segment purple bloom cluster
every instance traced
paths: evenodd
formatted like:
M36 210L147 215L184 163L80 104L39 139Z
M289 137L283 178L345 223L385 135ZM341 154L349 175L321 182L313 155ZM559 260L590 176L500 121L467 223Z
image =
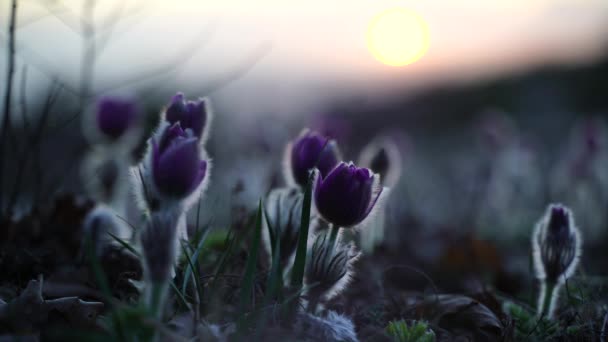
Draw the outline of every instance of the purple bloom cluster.
M314 198L317 210L323 219L339 227L352 227L358 225L371 213L382 193L382 188L379 181L379 175L366 168L360 168L351 163L340 162L341 158L336 142L316 132L305 129L295 141L287 146L285 175L300 186L305 187L311 170L318 170L317 179L314 185Z
M180 123L183 129L191 129L195 137L199 139L203 138L205 126L207 128L208 118L208 114L207 101L204 99L199 99L195 101L190 100L186 100L183 93L177 93L172 99L172 100L165 112L165 120L171 124Z
M136 188L136 194L142 209L153 212L173 208L186 212L203 190L209 177L210 165L203 145L210 116L206 100L187 101L182 93L177 93L166 108L158 128L149 141L149 148L143 162L132 174Z

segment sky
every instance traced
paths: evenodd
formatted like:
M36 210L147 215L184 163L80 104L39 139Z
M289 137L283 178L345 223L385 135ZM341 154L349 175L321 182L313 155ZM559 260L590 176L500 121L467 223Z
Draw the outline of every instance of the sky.
M417 90L429 84L473 80L530 68L538 65L559 63L572 64L592 60L608 48L608 0L421 0L399 1L373 0L313 0L301 1L259 0L255 1L239 0L206 1L202 0L97 0L93 18L98 33L110 22L111 14L119 10L121 15L96 63L96 86L102 89L114 85L116 81L170 62L177 65L172 76L177 83L195 92L208 90L216 81L236 73L240 78L213 94L223 100L233 99L235 109L246 110L252 106L261 110L284 111L295 106L310 104L333 97L360 95L371 97ZM58 74L69 83L77 86L82 42L79 18L86 0L19 0L18 60ZM378 62L367 49L365 37L370 20L378 13L393 7L402 7L416 12L427 22L430 37L429 49L423 59L404 67L390 67ZM0 42L5 46L9 0L0 0L0 22L3 28ZM4 65L0 74L4 77Z

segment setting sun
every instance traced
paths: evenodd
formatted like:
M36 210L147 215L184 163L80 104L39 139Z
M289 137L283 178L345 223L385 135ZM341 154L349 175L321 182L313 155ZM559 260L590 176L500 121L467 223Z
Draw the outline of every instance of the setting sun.
M416 13L410 10L402 8L392 8L377 15L371 20L367 30L367 44L368 48L375 58L386 65L395 66L404 66L415 62L421 58L426 52L429 46L429 39L428 26L424 19Z

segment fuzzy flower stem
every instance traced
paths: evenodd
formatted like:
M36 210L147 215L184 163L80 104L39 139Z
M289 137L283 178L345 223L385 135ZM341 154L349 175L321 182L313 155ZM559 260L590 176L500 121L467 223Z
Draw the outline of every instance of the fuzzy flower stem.
M538 313L541 318L545 317L551 320L554 309L554 305L555 301L554 296L557 296L558 287L556 283L552 281L546 280L542 285L541 296L539 299L539 304Z
M335 249L335 245L340 228L338 225L332 224L331 223L330 231L329 242L328 242L330 245L330 250L332 251Z
M150 311L154 317L160 319L162 315L162 311L164 306L164 303L168 286L168 282L152 282L150 285L149 291L147 299L147 304Z

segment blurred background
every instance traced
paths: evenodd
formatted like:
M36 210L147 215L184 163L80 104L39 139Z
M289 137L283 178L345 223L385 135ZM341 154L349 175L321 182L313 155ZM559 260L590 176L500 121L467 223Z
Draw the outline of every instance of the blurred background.
M385 1L207 1L19 0L17 14L13 100L9 109L16 136L3 149L7 162L3 196L8 196L17 174L21 177L18 204L24 211L50 200L58 192L81 191L80 160L89 147L81 132L81 123L97 97L110 94L135 97L148 116L151 130L160 112L178 90L190 97L210 96L215 114L208 150L214 161L212 181L201 216L219 226L229 226L237 208L250 210L270 188L282 184L281 163L284 145L307 126L336 138L347 160L358 160L361 149L377 136L389 136L399 148L401 172L387 207L387 233L397 245L428 238L429 246L413 250L419 259L434 257L446 247L437 245L437 236L477 236L500 243L528 242L531 229L549 202L560 201L572 206L589 244L606 234L608 199L608 139L606 130L608 65L608 4L605 0ZM7 79L10 0L0 0L1 80ZM22 169L10 166L24 154L20 147L34 138L36 159ZM28 133L34 122L41 122L39 139ZM525 257L516 267L526 267ZM2 82L2 97L7 83Z

